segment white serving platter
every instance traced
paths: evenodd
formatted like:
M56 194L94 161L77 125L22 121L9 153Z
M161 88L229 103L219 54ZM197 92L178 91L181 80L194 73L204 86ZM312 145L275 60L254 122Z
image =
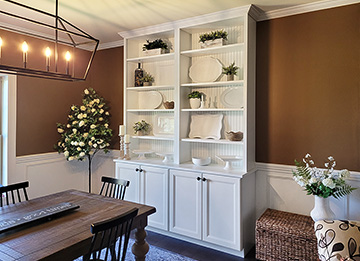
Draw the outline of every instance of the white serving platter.
M174 116L166 116L156 115L155 117L155 121L153 125L153 135L156 136L173 136L174 134Z
M220 101L226 109L227 108L239 108L243 107L243 93L242 88L228 88L222 93L220 97Z
M160 92L156 91L149 91L145 92L139 92L138 95L138 101L139 109L156 109L162 105L163 98Z
M219 79L219 78L222 74L222 65L220 61L218 59L210 57L205 57L198 60L193 63L189 70L189 77L193 80L191 81L199 83L202 82L213 82Z

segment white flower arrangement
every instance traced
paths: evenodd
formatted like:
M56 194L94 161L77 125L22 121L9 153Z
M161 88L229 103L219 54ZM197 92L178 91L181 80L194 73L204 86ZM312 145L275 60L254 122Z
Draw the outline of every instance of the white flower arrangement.
M83 104L79 106L72 105L68 118L68 122L66 125L58 123L57 126L57 130L60 135L60 138L54 148L60 153L64 153L64 155L68 161L77 160L83 161L87 157L91 163L92 158L100 149L107 153L110 146L112 135L112 131L109 127L109 121L110 115L104 99L97 94L94 89L84 89Z
M332 196L335 198L339 198L346 195L350 194L355 189L346 183L345 180L350 177L350 172L346 169L339 171L334 170L336 163L335 159L331 156L328 157L328 160L325 164L326 169L318 169L315 165L310 154L306 154L306 155L302 162L297 162L295 159L296 171L293 171L293 177L296 182L307 191L308 196L312 194L321 197L326 198Z

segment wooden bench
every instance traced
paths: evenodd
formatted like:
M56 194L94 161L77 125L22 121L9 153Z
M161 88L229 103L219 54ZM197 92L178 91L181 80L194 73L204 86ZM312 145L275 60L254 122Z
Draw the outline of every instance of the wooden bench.
M310 216L301 215L287 212L270 209L267 209L256 222L256 258L260 260L278 261L283 260L304 260L308 261L313 260L318 260L317 249L317 242L314 230L314 222Z

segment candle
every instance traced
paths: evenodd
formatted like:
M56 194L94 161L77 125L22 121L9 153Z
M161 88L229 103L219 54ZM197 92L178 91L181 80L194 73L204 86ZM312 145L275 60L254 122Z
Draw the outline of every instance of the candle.
M22 45L23 56L23 60L24 68L26 68L27 62L27 56L28 46L25 40Z
M67 51L65 55L66 63L66 74L69 74L69 62L71 58L71 55L69 51Z
M131 135L127 134L124 136L124 142L126 143L130 143L130 136Z
M125 126L123 125L119 125L119 135L125 135Z
M49 71L50 65L50 61L51 51L49 47L48 46L45 50L46 62L46 70Z

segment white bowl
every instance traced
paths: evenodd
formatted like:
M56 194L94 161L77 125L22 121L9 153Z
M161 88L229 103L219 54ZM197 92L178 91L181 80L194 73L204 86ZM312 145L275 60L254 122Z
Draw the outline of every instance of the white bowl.
M201 158L197 157L193 157L192 160L193 164L200 166L209 165L211 162L211 157Z

